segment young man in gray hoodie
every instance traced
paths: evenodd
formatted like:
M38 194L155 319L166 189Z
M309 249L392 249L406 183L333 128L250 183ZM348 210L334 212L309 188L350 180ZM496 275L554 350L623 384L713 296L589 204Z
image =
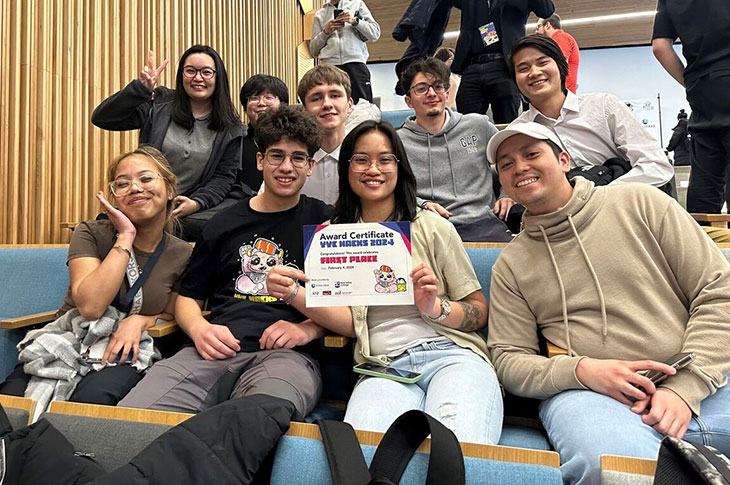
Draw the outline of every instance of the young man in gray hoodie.
M401 84L406 91L405 102L416 111L415 117L410 117L398 131L407 151L410 163L417 181L418 202L424 208L433 211L452 221L464 241L480 241L509 242L513 237L504 222L514 202L501 192L499 198L495 195L492 173L486 154L487 143L497 130L485 115L473 114L463 115L446 107L449 85L449 69L440 60L428 58L415 61L405 69L401 76Z

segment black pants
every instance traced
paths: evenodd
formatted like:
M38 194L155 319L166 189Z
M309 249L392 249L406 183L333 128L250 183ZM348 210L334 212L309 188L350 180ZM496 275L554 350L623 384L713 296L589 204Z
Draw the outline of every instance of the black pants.
M456 98L457 110L463 114L472 113L485 114L490 104L495 124L510 123L517 117L521 99L519 91L503 58L487 62L470 64L463 72Z
M373 103L373 98L370 72L365 63L353 62L337 66L348 74L351 82L351 86L353 103L357 104L360 98L364 98Z
M91 372L82 378L70 397L68 401L115 406L142 378L143 374L137 373L136 369L129 365L121 365L113 367L107 367L97 372ZM22 364L18 364L0 386L0 394L23 396L31 376L24 373Z
M687 97L692 110L688 128L692 136L691 151L692 166L687 196L687 208L688 212L713 213L720 213L724 201L730 203L730 98L727 94L730 90L730 72L709 74L693 82L687 87Z

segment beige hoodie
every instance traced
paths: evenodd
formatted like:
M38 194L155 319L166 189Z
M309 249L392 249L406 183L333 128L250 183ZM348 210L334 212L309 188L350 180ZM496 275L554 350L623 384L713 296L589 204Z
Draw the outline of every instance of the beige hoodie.
M693 364L661 384L679 394L697 415L700 411L700 402L725 384L730 362L730 265L721 252L679 204L653 187L642 184L628 184L595 188L593 183L578 177L570 200L565 206L550 214L524 217L525 230L504 249L493 268L490 301L488 348L499 377L507 390L518 395L544 399L565 390L585 388L575 376L575 367L582 357L631 360L649 359L662 361L678 352L695 352L697 356ZM549 359L538 354L538 331L554 344L569 350L567 355Z

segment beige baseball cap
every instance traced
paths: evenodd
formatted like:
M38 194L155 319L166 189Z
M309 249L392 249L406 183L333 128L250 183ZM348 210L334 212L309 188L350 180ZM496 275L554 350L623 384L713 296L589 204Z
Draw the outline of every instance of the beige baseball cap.
M503 130L499 132L490 139L487 148L487 154L489 163L496 164L496 157L498 149L502 142L513 135L522 134L541 140L550 140L564 150L565 149L560 139L554 131L547 127L535 122L526 122L524 123L513 123Z

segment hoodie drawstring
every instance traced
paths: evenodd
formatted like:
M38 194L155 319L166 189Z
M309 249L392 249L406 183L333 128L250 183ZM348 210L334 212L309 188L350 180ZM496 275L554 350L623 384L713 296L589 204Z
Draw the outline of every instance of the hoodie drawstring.
M429 167L430 185L431 191L430 200L433 201L434 199L434 191L433 170L432 166L431 147L431 137L430 133L427 133L428 153Z
M607 341L608 330L605 300L597 275L589 258L570 214L567 217L570 226L581 250L582 254L596 287L599 299L602 319L602 327L601 332L604 345ZM543 225L538 225L549 252L550 258L558 280L561 297L562 313L568 355L573 356L572 348L570 340L570 335L567 312L567 302L565 289L556 259Z

